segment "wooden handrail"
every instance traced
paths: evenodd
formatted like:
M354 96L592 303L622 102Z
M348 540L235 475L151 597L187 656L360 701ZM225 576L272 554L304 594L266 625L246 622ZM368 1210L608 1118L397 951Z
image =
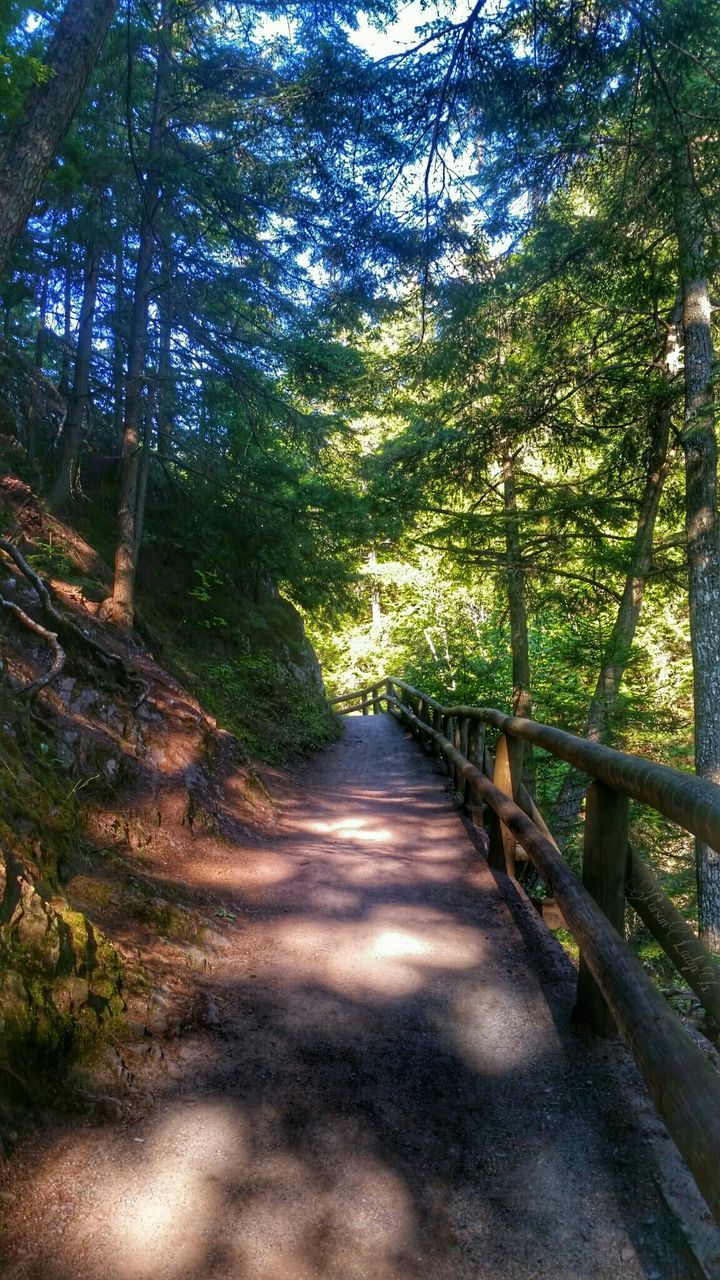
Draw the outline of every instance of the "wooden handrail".
M479 721L545 750L569 763L579 770L637 801L648 805L714 848L720 848L720 786L671 767L589 741L542 723L508 715L496 709L460 706L446 707L398 678L389 676L390 682L414 697L422 698L445 716Z
M720 787L665 766L594 744L546 726L486 708L448 707L394 675L368 689L446 760L457 791L476 794L489 808L506 836L496 850L508 849L514 866L514 840L522 847L545 880L579 946L589 983L599 992L639 1066L653 1100L714 1215L720 1223L720 1076L673 1012L627 944L565 861L521 779L516 764L491 780L491 760L483 744L477 761L468 760L468 723L490 724L515 740L532 742L590 774L612 802L613 795L632 796L720 846ZM720 968L661 889L652 871L624 846L609 854L622 860L621 890L627 874L626 894L688 980L713 1016L720 1010ZM432 711L432 725L395 694L396 689L415 702L425 715ZM454 743L438 726L453 725ZM589 846L604 828L601 821Z
M373 684L362 689L349 693L341 695L328 699L330 705L336 705L339 703L351 701L359 701L364 700L377 686Z
M388 695L379 691L387 682L383 680L377 683L355 691L351 693L337 696L327 700L330 706L335 707L342 703L350 703L351 705L338 709L337 714L342 715L351 714L357 710L361 710L365 715L371 706L374 712L378 712L383 702L388 703Z

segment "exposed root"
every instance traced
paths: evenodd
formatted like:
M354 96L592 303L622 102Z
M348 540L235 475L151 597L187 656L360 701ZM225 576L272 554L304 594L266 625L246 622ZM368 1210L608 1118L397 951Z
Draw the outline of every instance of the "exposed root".
M48 630L29 616L19 605L0 596L0 605L10 611L28 628L43 638L49 645L54 655L52 664L48 671L24 687L21 691L23 695L33 699L40 690L52 682L60 673L65 665L66 655L59 643L57 634Z
M145 687L145 683L132 672L122 656L107 648L59 610L52 599L49 587L32 568L17 547L5 538L0 537L0 550L6 554L35 589L44 610L57 625L59 631L64 631L72 635L83 645L91 649L105 663L118 667L128 679ZM25 612L15 605L3 599L2 604L9 608L28 626L46 639L55 650L56 660L50 673L43 677L41 683L36 682L23 692L27 693L35 686L42 688L55 678L64 665L65 656L59 644L57 634L51 632L32 621ZM62 662L57 666L58 651L63 655Z

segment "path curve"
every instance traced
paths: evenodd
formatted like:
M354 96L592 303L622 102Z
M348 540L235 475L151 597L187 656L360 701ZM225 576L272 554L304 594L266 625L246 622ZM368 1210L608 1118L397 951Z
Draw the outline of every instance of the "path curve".
M347 719L343 740L309 764L280 838L256 849L235 848L207 877L221 880L240 917L232 950L205 981L217 1028L187 1046L187 1064L137 1123L64 1133L33 1172L38 1193L29 1206L12 1202L14 1251L3 1276L16 1280L328 1280L689 1280L693 1272L674 1224L659 1198L648 1158L602 1047L586 1047L568 1032L568 972L515 912L473 846L437 772L389 715Z

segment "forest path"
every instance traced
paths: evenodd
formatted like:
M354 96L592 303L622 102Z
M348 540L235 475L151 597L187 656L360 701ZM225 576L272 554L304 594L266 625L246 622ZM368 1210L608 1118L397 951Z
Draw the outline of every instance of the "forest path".
M163 1085L141 1119L61 1134L12 1200L10 1280L290 1280L659 1280L687 1280L694 1274L675 1226L655 1189L650 1157L620 1089L613 1045L587 1046L568 1032L572 982L562 958L521 904L510 907L514 891L479 858L439 776L389 715L348 719L343 740L308 765L288 806L282 835L258 848L231 848L222 866L204 868L209 882L221 881L239 916L232 947L204 981L217 1026L185 1044L186 1067Z

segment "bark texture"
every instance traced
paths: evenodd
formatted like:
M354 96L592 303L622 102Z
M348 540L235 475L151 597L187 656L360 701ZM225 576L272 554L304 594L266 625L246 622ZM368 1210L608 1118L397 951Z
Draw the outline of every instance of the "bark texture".
M97 246L93 245L88 248L85 262L83 295L79 320L76 357L73 384L63 438L59 469L51 496L51 505L56 509L61 509L68 501L74 489L80 454L83 426L88 416L90 389L90 372L92 353L93 325L101 263L101 255Z
M173 18L173 5L167 0L162 13L157 60L155 88L146 177L142 193L142 212L130 329L123 437L123 454L113 594L109 611L112 621L123 630L132 630L134 619L135 578L144 512L145 489L141 459L144 430L144 397L148 338L149 301L151 290L157 220L162 191L162 174L167 101L171 75L170 41Z
M171 281L163 291L159 304L159 331L157 406L157 430L158 452L162 458L169 459L172 453L175 403L175 386L172 361L173 296ZM172 262L166 263L168 271L172 273Z
M117 0L68 0L45 59L48 75L45 81L31 89L20 115L0 151L0 272L4 269L37 199L44 179L62 142L96 62L116 8Z
M529 656L526 597L521 545L514 461L509 447L505 447L503 453L504 526L505 530L507 584L511 639L512 679L513 688L512 701L513 714L528 718L532 716L532 700L530 686L530 661Z
M502 458L507 589L511 638L512 706L513 714L525 718L532 718L531 674L528 637L527 606L514 458L509 445L504 443ZM535 766L532 747L527 745L522 748L521 770L526 786L531 795L535 795Z
M113 334L112 369L113 400L112 433L113 447L120 454L122 449L125 364L125 352L124 329L125 305L124 260L122 239L120 237L115 254Z
M720 538L717 507L717 449L713 379L713 345L710 302L705 252L706 227L686 148L677 152L674 168L676 229L678 240L684 340L685 405L683 439L686 487L686 530L695 722L695 767L697 775L720 784ZM720 954L720 852L700 842L696 845L699 925L701 937L713 951Z

